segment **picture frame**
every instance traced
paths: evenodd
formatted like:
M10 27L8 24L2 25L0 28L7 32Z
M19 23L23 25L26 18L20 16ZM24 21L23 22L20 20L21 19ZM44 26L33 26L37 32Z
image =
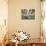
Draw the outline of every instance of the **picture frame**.
M35 9L28 9L30 10L26 9L21 9L21 18L24 20L34 20L35 18Z

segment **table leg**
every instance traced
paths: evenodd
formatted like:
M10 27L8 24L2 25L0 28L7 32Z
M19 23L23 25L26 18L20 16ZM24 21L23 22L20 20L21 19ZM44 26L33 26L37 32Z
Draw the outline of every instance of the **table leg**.
M35 44L31 44L31 46L35 46Z

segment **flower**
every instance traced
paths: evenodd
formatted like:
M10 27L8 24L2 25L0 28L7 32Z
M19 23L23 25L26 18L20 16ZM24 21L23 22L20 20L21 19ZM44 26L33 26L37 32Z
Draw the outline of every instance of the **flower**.
M14 38L14 42L16 40L21 41L25 41L29 39L30 38L30 34L26 34L28 33L22 31L18 31L16 35L15 33L13 36Z
M20 41L22 41L26 39L26 40L29 39L29 35L25 32L22 31L18 33L17 36Z

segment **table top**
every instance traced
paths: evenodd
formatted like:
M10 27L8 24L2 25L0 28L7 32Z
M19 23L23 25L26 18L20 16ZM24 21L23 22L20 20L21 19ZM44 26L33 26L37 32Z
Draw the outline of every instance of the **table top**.
M21 41L17 44L28 44L26 43L30 44L39 43L46 43L46 41L44 39L36 38L35 39L31 39L26 41L27 42Z

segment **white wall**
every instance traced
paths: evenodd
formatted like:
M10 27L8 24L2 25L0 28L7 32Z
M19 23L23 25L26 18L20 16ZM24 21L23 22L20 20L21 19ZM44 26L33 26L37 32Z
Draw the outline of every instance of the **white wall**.
M40 27L41 15L40 2L40 0L9 0L9 15L8 19L9 23L8 26L9 32L8 30L9 35L13 35L11 34L16 33L16 31L20 30L21 32L22 30L28 32L26 33L30 33L32 38L39 38L40 36ZM35 9L35 20L22 20L21 17L21 9Z

